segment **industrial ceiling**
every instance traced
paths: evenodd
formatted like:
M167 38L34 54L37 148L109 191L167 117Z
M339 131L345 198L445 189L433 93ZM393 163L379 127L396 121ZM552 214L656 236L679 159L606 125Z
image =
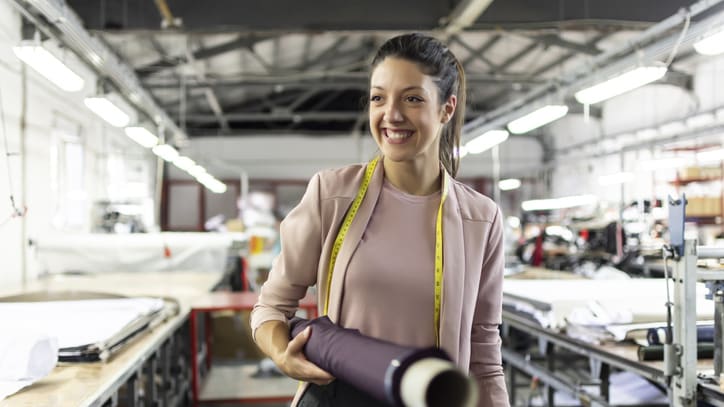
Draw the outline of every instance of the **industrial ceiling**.
M543 84L555 82L558 77L624 45L641 32L696 2L667 0L448 0L400 1L378 0L337 2L328 0L243 2L231 0L204 1L128 0L121 1L67 0L67 5L77 14L85 29L104 43L129 68L153 101L188 137L296 134L318 136L366 132L365 100L369 63L377 47L390 36L407 31L429 32L444 39L464 65L468 79L468 123L504 106L509 105ZM685 61L694 54L689 49L676 55L664 80L680 86L691 86ZM14 0L26 10L26 17L38 16L36 0ZM676 24L661 35L676 35L682 28Z

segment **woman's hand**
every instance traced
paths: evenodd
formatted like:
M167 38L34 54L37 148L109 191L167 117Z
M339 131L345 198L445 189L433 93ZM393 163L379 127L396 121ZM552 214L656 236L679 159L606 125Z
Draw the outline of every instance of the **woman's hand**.
M308 360L303 353L303 348L311 334L311 327L307 327L289 342L285 350L279 353L272 358L277 365L286 375L295 379L313 383L319 385L326 385L335 379L331 374L320 368Z

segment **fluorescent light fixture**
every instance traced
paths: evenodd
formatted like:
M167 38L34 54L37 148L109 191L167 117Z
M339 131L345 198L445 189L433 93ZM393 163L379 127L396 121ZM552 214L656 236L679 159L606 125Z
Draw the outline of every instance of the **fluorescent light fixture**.
M33 41L24 41L18 46L13 47L14 54L21 60L37 72L64 91L73 92L81 90L84 85L84 80L69 68L62 62L38 43Z
M579 195L577 196L571 196L548 199L530 200L522 202L521 206L524 211L531 211L546 210L570 208L580 206L596 203L597 199L594 195Z
M195 178L197 178L206 172L205 168L200 165L196 164L187 170L185 171Z
M97 115L113 126L118 127L124 127L128 125L130 121L130 116L119 107L106 97L88 97L84 99L84 104Z
M688 118L686 121L686 125L691 128L694 129L698 128L705 127L714 123L715 121L715 115L711 113L704 113Z
M520 188L522 182L518 179L512 178L509 179L505 179L501 180L498 182L498 186L501 190L505 191L512 190Z
M667 68L662 65L656 65L654 66L643 66L634 69L595 85L581 90L575 93L576 100L583 104L594 104L622 94L655 81L663 77L667 73Z
M509 132L505 130L490 130L466 143L464 147L467 152L471 154L479 154L507 140Z
M640 162L641 169L651 171L666 169L678 168L686 166L690 161L689 159L682 157L671 157L667 158L662 158L649 160Z
M172 162L175 166L184 171L187 171L195 165L194 161L188 157L184 156L177 156Z
M665 136L674 135L679 134L683 132L687 129L685 124L681 121L673 121L668 123L661 125L658 129L661 134Z
M180 155L179 154L178 151L171 146L167 144L161 144L153 147L152 152L161 158L166 161L171 162Z
M545 125L561 118L567 114L568 110L568 106L564 105L547 105L508 123L507 127L510 132L516 134L521 134L526 133L532 130Z
M201 173L197 176L195 176L196 180L201 183L204 184L208 183L216 179L210 174L206 172L202 172L204 173Z
M151 148L158 144L158 137L152 133L144 127L126 127L124 130L127 136L142 146L147 148Z
M603 175L598 178L599 184L603 186L623 184L633 181L634 177L634 174L630 172L621 172L605 175Z
M207 188L213 192L219 194L226 192L227 188L225 184L219 180L213 179L210 181L202 184Z
M724 53L724 26L719 31L712 34L706 36L693 44L694 49L700 54L707 55L715 55L719 54Z
M695 155L698 162L702 163L709 162L715 162L724 161L724 149L717 149L715 150L711 150L699 152Z
M655 138L658 136L658 132L656 129L652 128L645 128L647 129L643 129L636 132L636 136L638 140L650 140Z

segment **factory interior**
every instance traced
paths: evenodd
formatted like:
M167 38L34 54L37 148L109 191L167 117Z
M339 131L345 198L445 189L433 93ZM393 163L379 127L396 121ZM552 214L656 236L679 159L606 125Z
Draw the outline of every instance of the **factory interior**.
M303 385L263 350L255 321L280 291L264 283L287 278L295 288L293 314L310 320L327 316L338 242L315 243L319 220L299 218L325 192L318 173L353 165L370 165L383 155L374 134L370 76L386 63L372 60L388 39L412 32L437 38L457 60L466 80L460 141L452 156L460 162L453 186L497 207L501 260L496 271L503 296L487 301L499 314L493 333L500 350L499 366L509 406L724 406L724 0L371 0L350 2L274 0L253 2L169 0L0 0L0 406L290 406ZM457 350L441 357L465 390L430 379L424 390L388 390L381 405L491 406L462 361ZM352 191L332 229L345 255L344 237L370 180L360 176L344 187ZM444 262L466 269L477 260L452 258L449 249L465 255L492 244L471 230L464 241L443 240ZM448 343L439 320L441 300L444 325L455 300L448 275L435 295L436 345ZM315 257L314 281L295 280L292 251ZM437 226L441 225L448 181L443 167ZM389 246L395 264L419 262ZM333 246L327 286L316 273L328 259ZM390 368L368 375L389 385ZM391 308L387 317L402 324L407 314ZM290 248L307 233L308 247ZM472 311L462 307L461 321L470 321Z

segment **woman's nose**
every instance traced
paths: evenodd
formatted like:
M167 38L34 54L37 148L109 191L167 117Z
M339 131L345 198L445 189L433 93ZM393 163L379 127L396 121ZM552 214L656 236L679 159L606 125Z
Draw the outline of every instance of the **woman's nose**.
M398 103L390 103L386 106L384 117L385 121L390 122L399 122L404 120L404 118L397 104Z

